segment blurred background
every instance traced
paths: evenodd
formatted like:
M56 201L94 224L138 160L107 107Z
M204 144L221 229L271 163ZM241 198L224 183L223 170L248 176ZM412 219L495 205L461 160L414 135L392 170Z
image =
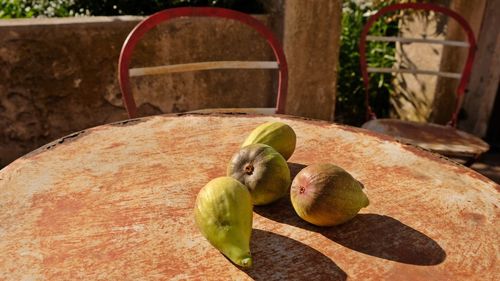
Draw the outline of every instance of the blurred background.
M162 1L117 0L99 1L61 0L53 1L31 0L0 0L0 168L37 147L73 132L128 118L121 99L117 76L117 64L122 44L132 28L146 16L163 9L186 6L224 7L251 14L271 28L283 44L289 65L289 88L287 102L287 114L326 120L359 127L366 121L365 95L359 64L359 40L363 26L369 17L385 6L396 3L427 2L445 6L460 14L473 29L478 44L472 74L459 116L457 127L488 142L492 148L472 167L500 183L499 149L500 137L500 102L498 90L500 72L499 1L493 0L464 1L459 0L405 1L322 0L310 1L288 0L265 1L261 0L216 0L210 1L188 0ZM148 77L138 78L133 87L141 116L180 112L213 107L273 107L276 99L277 75L274 70L244 70L232 71L216 70L209 72L181 73L152 78ZM272 51L259 35L238 23L197 18L180 20L163 25L149 33L139 46L132 62L134 66L151 65L161 60L163 64L185 63L208 60L273 60ZM446 124L456 102L455 91L458 81L444 77L399 73L395 75L377 73L370 76L370 104L379 117L388 117L414 121ZM369 42L367 57L370 67L387 68L418 68L460 73L464 66L466 50L450 46L411 44L396 42ZM428 12L417 12L412 14L394 13L376 22L371 29L371 35L384 36L400 35L448 40L465 40L465 35L453 20Z

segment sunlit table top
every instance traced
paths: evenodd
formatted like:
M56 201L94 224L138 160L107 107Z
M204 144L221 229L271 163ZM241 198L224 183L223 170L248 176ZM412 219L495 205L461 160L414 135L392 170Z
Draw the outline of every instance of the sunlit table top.
M361 129L295 117L234 114L199 114L163 115L105 125L78 132L46 145L15 161L0 171L0 280L247 280L498 280L499 238L499 186L474 171L431 153ZM341 166L364 184L364 190L370 199L370 205L351 221L341 226L326 228L315 227L303 221L295 214L287 197L273 204L254 208L253 229L251 245L255 265L249 270L243 270L235 266L206 241L194 225L193 208L197 193L210 179L225 175L227 162L252 129L269 120L281 121L290 125L297 133L297 149L288 161L293 175L307 164L327 162Z

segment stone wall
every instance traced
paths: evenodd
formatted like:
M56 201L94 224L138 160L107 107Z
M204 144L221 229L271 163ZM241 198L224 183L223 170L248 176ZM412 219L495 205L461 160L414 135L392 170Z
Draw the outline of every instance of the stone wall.
M117 62L122 43L131 29L140 21L141 17L97 17L85 18L1 20L0 28L0 168L20 156L46 143L75 131L128 118L122 105L117 76ZM216 70L174 74L133 79L133 88L140 115L176 112L212 107L274 107L276 94L275 85L277 70ZM145 66L182 63L210 60L273 60L272 51L265 41L254 31L237 22L222 20L197 19L177 20L147 34L144 43L139 45L131 66ZM269 21L267 16L258 16L265 24Z

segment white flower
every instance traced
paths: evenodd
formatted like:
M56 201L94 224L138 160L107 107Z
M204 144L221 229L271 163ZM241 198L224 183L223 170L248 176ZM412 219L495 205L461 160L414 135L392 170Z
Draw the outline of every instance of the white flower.
M364 9L369 8L373 6L373 0L352 0L359 8L363 10Z
M364 13L363 14L364 17L369 17L377 13L377 10L369 10Z
M349 14L353 12L353 10L349 7L343 7L342 12L342 13L347 14Z
M54 7L47 7L46 11L46 15L50 16L54 16L55 15L55 11Z

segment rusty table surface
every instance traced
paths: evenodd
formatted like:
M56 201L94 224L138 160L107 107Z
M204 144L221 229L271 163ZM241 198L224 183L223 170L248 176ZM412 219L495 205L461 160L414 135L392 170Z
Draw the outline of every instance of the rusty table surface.
M499 186L475 172L438 156L361 129L287 116L216 115L188 114L156 116L101 126L70 135L45 146L15 161L0 171L0 280L266 280L499 280ZM315 227L303 221L294 213L288 197L268 206L255 207L251 245L255 266L248 271L237 268L206 241L196 229L193 212L194 200L200 188L213 178L225 175L227 162L253 128L269 119L288 123L297 132L297 149L288 162L294 175L305 165L321 162L331 162L344 168L363 183L372 204L351 221L341 226L326 228Z

